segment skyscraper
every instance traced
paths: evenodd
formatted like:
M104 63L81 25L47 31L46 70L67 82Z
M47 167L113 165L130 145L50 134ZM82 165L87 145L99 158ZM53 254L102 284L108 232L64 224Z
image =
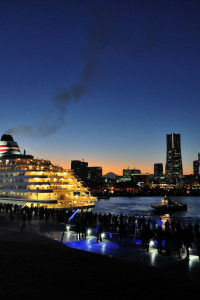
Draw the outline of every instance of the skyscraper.
M198 160L200 163L200 152L198 152Z
M101 179L102 175L102 167L88 167L88 172L87 179L90 180L95 181L99 179Z
M87 179L88 171L88 162L86 162L78 160L72 160L71 163L71 169L74 173L76 175L82 180L85 181Z
M154 176L157 177L162 177L163 175L163 164L161 163L155 163L154 166Z
M193 161L193 172L194 176L200 176L200 152L198 152L198 160Z
M193 172L194 176L199 176L199 170L200 164L199 160L195 160L194 162L193 160Z
M177 178L182 177L183 173L182 163L181 150L181 145L180 134L176 134L172 133L173 134L167 134L167 149L166 168L166 177L168 180L169 181Z

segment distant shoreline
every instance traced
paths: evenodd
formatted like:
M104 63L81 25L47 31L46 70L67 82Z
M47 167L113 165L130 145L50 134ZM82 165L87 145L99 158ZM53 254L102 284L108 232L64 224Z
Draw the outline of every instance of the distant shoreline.
M133 194L129 194L125 193L127 194L109 194L110 198L119 197L128 197L126 198L135 197L164 197L166 194L173 197L181 197L179 196L186 197L200 197L200 194L193 194L177 193L169 193L157 194L139 193ZM95 196L101 199L105 200L109 200L109 198L104 198L102 195L99 195L95 194ZM102 196L102 198L100 197Z

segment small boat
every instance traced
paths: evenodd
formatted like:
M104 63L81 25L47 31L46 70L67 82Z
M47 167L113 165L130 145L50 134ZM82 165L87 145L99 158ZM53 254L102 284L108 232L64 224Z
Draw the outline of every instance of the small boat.
M159 213L164 213L175 212L185 210L187 210L187 206L186 204L182 204L174 201L170 199L170 197L166 195L162 201L162 203L160 204L150 206L157 211Z

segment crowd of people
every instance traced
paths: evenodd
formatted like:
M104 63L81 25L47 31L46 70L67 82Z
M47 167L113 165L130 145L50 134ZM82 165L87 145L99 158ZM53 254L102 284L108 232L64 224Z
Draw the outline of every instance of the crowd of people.
M77 239L87 239L87 228L96 229L96 234L97 242L102 242L102 232L115 232L118 236L118 242L119 246L130 244L131 240L141 240L141 246L144 251L149 251L150 242L153 242L156 246L159 254L171 255L172 251L177 251L179 259L182 257L183 249L184 247L187 259L190 255L190 248L193 246L197 247L199 259L200 259L200 228L197 221L194 225L190 222L186 225L179 222L174 219L164 221L160 220L152 219L143 215L138 216L130 215L101 214L94 213L91 211L84 212L80 211L70 220L70 224L74 225ZM32 207L0 203L0 214L6 215L11 223L15 220L19 225L19 230L23 231L26 225L31 225L32 219L37 220L39 225L53 223L68 223L68 221L72 215L73 211L63 211L56 209L46 209L48 208L34 206Z
M106 214L102 215L100 214L86 213L76 217L74 221L77 229L77 224L79 223L78 227L81 233L81 223L84 222L84 231L85 231L86 226L93 227L96 225L97 233L97 242L102 241L102 232L116 231L118 234L118 243L120 247L124 244L128 245L132 239L137 240L141 240L141 246L143 250L148 252L149 250L150 240L156 246L159 254L171 255L172 251L177 251L179 258L182 258L182 253L186 252L186 258L189 258L190 254L190 248L193 246L197 247L199 259L200 259L200 230L198 222L192 225L190 221L187 225L182 224L174 219L169 222L168 218L164 223L161 219L157 220L141 216L137 217L129 215L130 216Z
M182 224L178 221L176 222L173 218L170 223L168 219L164 224L161 219L157 222L152 224L151 220L146 222L144 218L141 218L138 223L138 229L140 233L141 239L141 243L142 247L145 251L149 251L150 240L154 241L157 247L157 250L161 255L164 251L166 255L170 255L173 250L177 250L178 256L180 259L182 254L185 248L186 258L189 258L190 254L190 248L195 244L198 251L198 255L200 260L200 235L199 226L197 221L193 226L190 221L187 225Z

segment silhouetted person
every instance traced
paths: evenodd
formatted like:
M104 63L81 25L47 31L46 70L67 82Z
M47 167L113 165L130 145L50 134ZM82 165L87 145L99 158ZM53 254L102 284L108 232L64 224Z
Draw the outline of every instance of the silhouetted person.
M81 237L81 224L80 219L81 218L77 217L76 224L75 223L75 228L77 239L80 239Z
M150 230L146 224L143 224L141 232L141 242L143 250L146 250L148 253L149 249L149 243L151 234Z
M200 259L200 232L198 231L196 235L196 246L198 251L199 261Z
M121 246L122 241L125 235L125 227L123 219L120 219L119 230L118 231L119 241L118 245Z
M175 220L173 219L172 218L171 225L172 235L174 235L175 234L176 224Z
M180 224L178 222L176 227L175 234L175 241L177 245L178 257L181 258L182 258L181 256L181 252L183 244L183 231Z
M190 248L193 241L193 233L192 228L189 223L188 227L183 229L183 241L186 248L186 258L189 258L189 248Z
M26 225L26 217L25 213L23 213L22 218L22 222L20 227L20 231L23 231L25 229Z
M31 211L29 210L27 214L28 224L31 225L32 215Z
M163 231L161 226L160 225L156 231L157 246L158 253L162 254L162 247L163 235Z
M197 222L196 222L194 226L194 230L195 236L196 238L199 230L199 226Z
M155 217L151 222L153 233L156 229L156 222Z
M165 233L164 232L165 244L166 254L169 255L171 254L171 240L172 236L171 235L171 231L169 226L166 226Z
M168 218L167 221L165 223L165 230L168 226L168 229L170 224Z
M102 224L99 220L97 227L97 242L100 242L98 241L102 242L102 235L103 227L102 229Z
M81 220L81 234L83 239L86 239L87 223L85 218L84 216Z

